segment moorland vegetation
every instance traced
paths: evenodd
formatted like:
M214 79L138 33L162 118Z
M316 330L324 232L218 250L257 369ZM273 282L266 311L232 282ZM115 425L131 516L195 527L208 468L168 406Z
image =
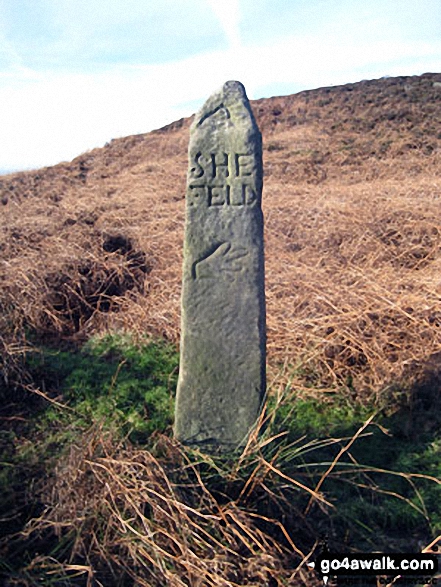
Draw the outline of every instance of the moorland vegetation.
M0 177L0 348L1 372L0 575L5 585L138 585L143 586L322 585L320 578L305 564L327 546L338 551L418 552L437 548L441 531L440 487L441 465L441 127L441 73L374 80L251 102L264 140L264 195L269 394L258 430L240 455L212 455L180 446L172 437L173 410L178 364L180 290L189 118L146 134L122 138L57 166Z

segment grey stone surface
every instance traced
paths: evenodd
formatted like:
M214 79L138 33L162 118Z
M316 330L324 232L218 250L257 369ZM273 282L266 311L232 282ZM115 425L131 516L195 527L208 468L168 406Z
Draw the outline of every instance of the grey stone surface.
M176 402L175 435L181 442L226 450L243 446L258 417L265 392L265 313L262 196L262 153L261 138L242 83L230 81L208 99L196 116L190 131L189 164L187 184L182 303L180 368Z

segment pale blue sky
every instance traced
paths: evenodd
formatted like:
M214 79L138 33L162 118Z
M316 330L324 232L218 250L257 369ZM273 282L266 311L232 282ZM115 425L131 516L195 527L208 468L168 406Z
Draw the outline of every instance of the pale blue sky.
M441 0L0 0L0 127L3 135L0 144L0 171L34 168L70 159L113 138L148 131L193 113L209 94L228 79L238 79L244 83L251 99L391 75L409 75L441 71Z

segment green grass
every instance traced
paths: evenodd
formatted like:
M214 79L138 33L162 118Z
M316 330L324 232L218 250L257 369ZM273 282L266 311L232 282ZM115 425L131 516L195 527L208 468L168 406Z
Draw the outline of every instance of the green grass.
M427 395L427 388L400 393L398 402L381 409L372 404L362 404L349 399L344 390L337 391L333 397L322 400L296 397L294 390L288 390L275 413L274 424L275 430L286 430L286 446L292 444L296 449L289 457L290 450L285 450L283 469L293 475L303 473L313 488L342 451L321 487L325 495L335 507L328 512L328 518L320 521L322 535L338 545L367 550L386 549L417 548L418 542L425 541L441 532L441 502L439 498L441 474L441 450L440 416L434 418L432 403L419 400ZM347 450L341 450L346 446L371 415L375 415L373 421ZM408 406L410 393L417 408L410 417ZM303 438L301 445L309 448L301 452L298 448L298 438ZM274 397L269 405L277 403Z
M36 384L42 389L59 391L62 403L68 406L70 410L60 409L54 405L45 412L43 423L58 422L60 418L68 424L76 423L81 426L86 426L98 421L105 427L112 427L134 442L146 442L150 434L155 431L165 432L173 424L174 404L174 394L177 380L178 356L174 348L162 342L149 342L135 344L129 336L108 335L104 337L92 338L80 351L59 351L46 348L28 357L28 367Z
M24 539L17 534L31 518L39 517L45 508L42 490L74 447L82 451L92 436L98 439L93 458L106 456L99 439L112 438L111 443L148 451L164 468L172 485L183 490L193 508L198 508L209 494L218 505L233 503L245 512L262 517L258 527L289 547L284 534L273 520L283 524L287 532L307 550L318 540L326 541L340 551L418 551L418 541L425 543L441 531L441 509L437 479L441 479L441 453L440 416L434 416L430 389L401 391L382 410L377 405L356 403L343 389L324 399L299 395L289 387L280 398L270 393L266 409L267 423L256 445L243 455L208 455L192 448L185 451L186 467L182 468L170 445L161 440L161 433L171 437L179 355L174 348L161 341L135 341L129 336L109 335L93 338L81 348L60 350L42 348L27 356L27 368L34 382L50 401L35 400L35 395L23 392L22 403L31 402L25 421L5 427L0 434L0 562L0 576L17 577L29 586L42 571L32 566L39 555L66 562L77 547L79 539L87 541L89 523L102 538L106 535L106 519L101 512L89 512L92 521L86 519L77 530L63 533L57 538L48 530ZM83 577L76 583L60 562L60 569L43 584L82 585ZM361 433L357 432L374 413L376 418ZM324 502L310 498L318 490ZM40 563L47 569L49 558ZM80 483L89 483L87 474Z
M35 387L41 390L50 401L45 401L27 390L2 390L2 397L12 405L20 415L11 417L11 425L0 431L0 576L10 566L25 566L39 550L49 550L54 557L60 544L52 539L41 540L24 542L18 539L16 544L9 537L22 529L28 520L41 514L44 506L40 501L39 495L53 473L58 463L72 446L82 442L90 429L94 428L111 433L116 442L146 443L153 432L170 432L173 421L174 395L177 378L178 355L174 347L161 341L135 343L129 336L110 335L92 339L80 349L62 350L41 348L27 355L26 369Z

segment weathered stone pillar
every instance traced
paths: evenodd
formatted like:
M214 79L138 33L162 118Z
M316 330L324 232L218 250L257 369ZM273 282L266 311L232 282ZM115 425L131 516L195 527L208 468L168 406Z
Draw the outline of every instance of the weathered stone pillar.
M230 81L208 99L195 118L190 131L183 275L180 369L176 402L175 435L184 443L229 450L243 445L259 415L265 391L265 312L262 195L262 154L261 137L242 83Z

